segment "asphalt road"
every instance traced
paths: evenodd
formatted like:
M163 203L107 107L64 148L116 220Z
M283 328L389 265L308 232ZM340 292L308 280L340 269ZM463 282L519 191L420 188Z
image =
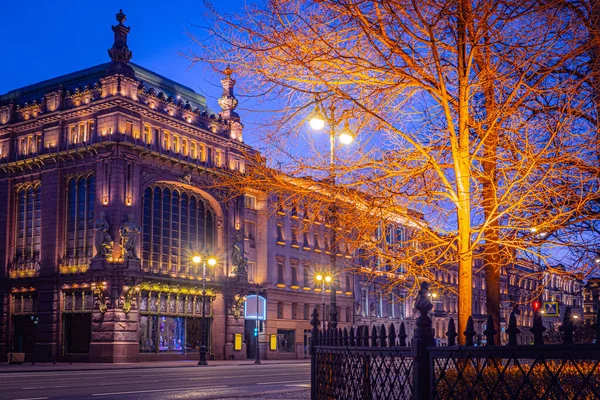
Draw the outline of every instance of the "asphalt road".
M153 399L224 399L235 397L242 399L260 398L262 393L305 391L310 385L310 364L268 364L260 365L248 364L199 367L151 368L136 368L104 370L4 373L0 374L0 400L93 399L97 400L114 399L148 400Z

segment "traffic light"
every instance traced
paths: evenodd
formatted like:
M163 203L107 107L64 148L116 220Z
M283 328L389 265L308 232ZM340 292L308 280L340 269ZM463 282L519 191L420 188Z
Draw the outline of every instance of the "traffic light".
M258 335L258 329L256 326L254 329L254 337L257 337Z
M535 312L539 311L541 307L541 304L539 300L534 300L532 303L532 307Z

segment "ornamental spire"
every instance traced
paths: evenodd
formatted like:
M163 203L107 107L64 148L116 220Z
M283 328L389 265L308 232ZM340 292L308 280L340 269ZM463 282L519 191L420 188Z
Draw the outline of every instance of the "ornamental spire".
M226 68L223 72L225 76L221 81L222 86L223 90L222 96L218 99L218 103L222 110L221 116L225 119L239 119L239 116L234 111L237 106L238 102L234 94L233 89L236 82L231 76L233 71L228 64Z
M114 33L114 42L112 47L108 51L110 57L113 62L129 62L132 57L132 53L127 44L127 36L131 29L122 24L126 20L126 16L121 9L117 15L116 13L116 18L119 24L115 26L111 26Z

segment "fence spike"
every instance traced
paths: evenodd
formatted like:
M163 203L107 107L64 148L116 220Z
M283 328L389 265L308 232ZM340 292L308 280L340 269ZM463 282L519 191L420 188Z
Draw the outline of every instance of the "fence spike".
M399 346L405 347L407 346L406 341L407 335L405 329L405 325L403 321L400 326L399 333L398 338L399 336Z
M371 331L371 347L377 347L377 331L375 325L373 325Z
M508 328L506 329L506 333L507 333L509 337L508 341L508 345L517 345L517 336L520 331L517 327L517 323L516 316L514 311L512 311L510 315L509 320Z
M563 332L563 344L574 344L573 337L573 333L574 327L571 309L570 306L566 307L563 319L563 322L559 329Z
M338 335L337 346L344 346L344 341L342 328L338 328Z
M595 327L596 331L596 344L600 346L600 307L599 307L597 312L596 319Z
M543 325L542 320L541 313L537 312L534 312L533 326L530 330L530 332L532 332L534 336L534 345L540 345L544 343L543 340L543 333L546 329Z
M386 325L382 324L380 329L379 336L379 346L382 347L387 347L387 335L386 331L385 326Z
M353 326L350 327L349 338L349 346L356 346L355 335L355 331Z
M458 334L456 331L455 323L453 318L451 317L449 321L448 328L448 332L446 332L446 336L448 337L448 346L455 346L456 344L456 336L457 338Z
M466 330L463 332L466 338L466 345L469 346L473 346L474 344L474 338L476 334L475 330L474 329L474 323L472 317L473 316L469 316L466 327Z
M369 330L367 325L363 326L362 342L362 346L367 347L369 347Z
M343 346L349 347L349 341L347 328L345 327L344 326L343 333Z
M390 347L394 347L396 344L396 338L395 327L393 323L391 323L390 326L390 328L388 336L388 346Z
M494 328L494 324L492 315L488 315L485 332L483 332L486 337L486 346L493 346L495 343L494 336L498 333Z

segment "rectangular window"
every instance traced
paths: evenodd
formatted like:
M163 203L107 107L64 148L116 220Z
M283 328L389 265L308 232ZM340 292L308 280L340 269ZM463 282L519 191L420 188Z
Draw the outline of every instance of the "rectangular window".
M253 210L256 210L256 197L252 195L246 194L245 193L244 198L245 208Z
M361 312L362 316L368 316L369 314L369 308L368 289L364 287L361 291L361 308L362 308Z
M304 320L309 320L310 318L310 305L308 304L304 304L303 317Z
M282 259L278 259L277 262L277 283L282 284L283 284L285 280L284 277L284 260Z
M206 160L206 154L207 154L206 150L206 146L202 144L200 144L199 147L198 151L199 151L198 155L198 159L202 162L205 162Z
M388 316L392 318L395 318L395 299L393 294L391 292L388 296L388 306L389 304Z
M192 159L196 159L197 157L197 143L192 141L190 143L190 154L189 154Z
M188 143L187 139L182 139L181 146L181 152L183 156L188 156Z
M170 134L168 131L164 131L163 134L163 148L166 150L170 150Z
M79 139L78 141L83 143L87 141L87 129L86 123L80 123L79 126Z
M149 125L145 124L144 127L144 139L145 143L150 144L152 144L152 137L151 128Z
M153 143L158 146L160 143L160 132L158 128L152 128L152 143Z
M77 144L78 140L77 130L77 126L73 125L69 127L69 143L72 144Z
M244 229L245 233L245 239L249 241L249 247L251 248L255 248L256 246L255 240L256 236L256 225L254 222L250 221L245 221L245 225Z
M256 281L257 277L257 272L256 267L257 269L257 264L254 262L249 261L248 264L248 281L252 283Z
M297 274L298 266L297 262L291 261L291 274L292 282L291 284L295 286L298 286L298 281Z
M133 125L132 121L127 120L125 123L125 133L128 135L133 135Z
M278 352L287 353L295 353L295 330L291 330L277 329L277 348Z
M379 317L383 317L383 296L381 292L380 291L377 295L377 316Z
M310 270L308 266L309 265L304 265L303 272L303 282L305 287L310 287L311 285L312 281L310 278Z
M174 135L172 141L172 150L176 153L180 152L179 151L179 137Z
M217 167L221 167L222 165L222 154L221 150L217 149L215 152L215 163Z
M350 275L346 274L345 277L345 291L348 292L352 292L351 279Z

